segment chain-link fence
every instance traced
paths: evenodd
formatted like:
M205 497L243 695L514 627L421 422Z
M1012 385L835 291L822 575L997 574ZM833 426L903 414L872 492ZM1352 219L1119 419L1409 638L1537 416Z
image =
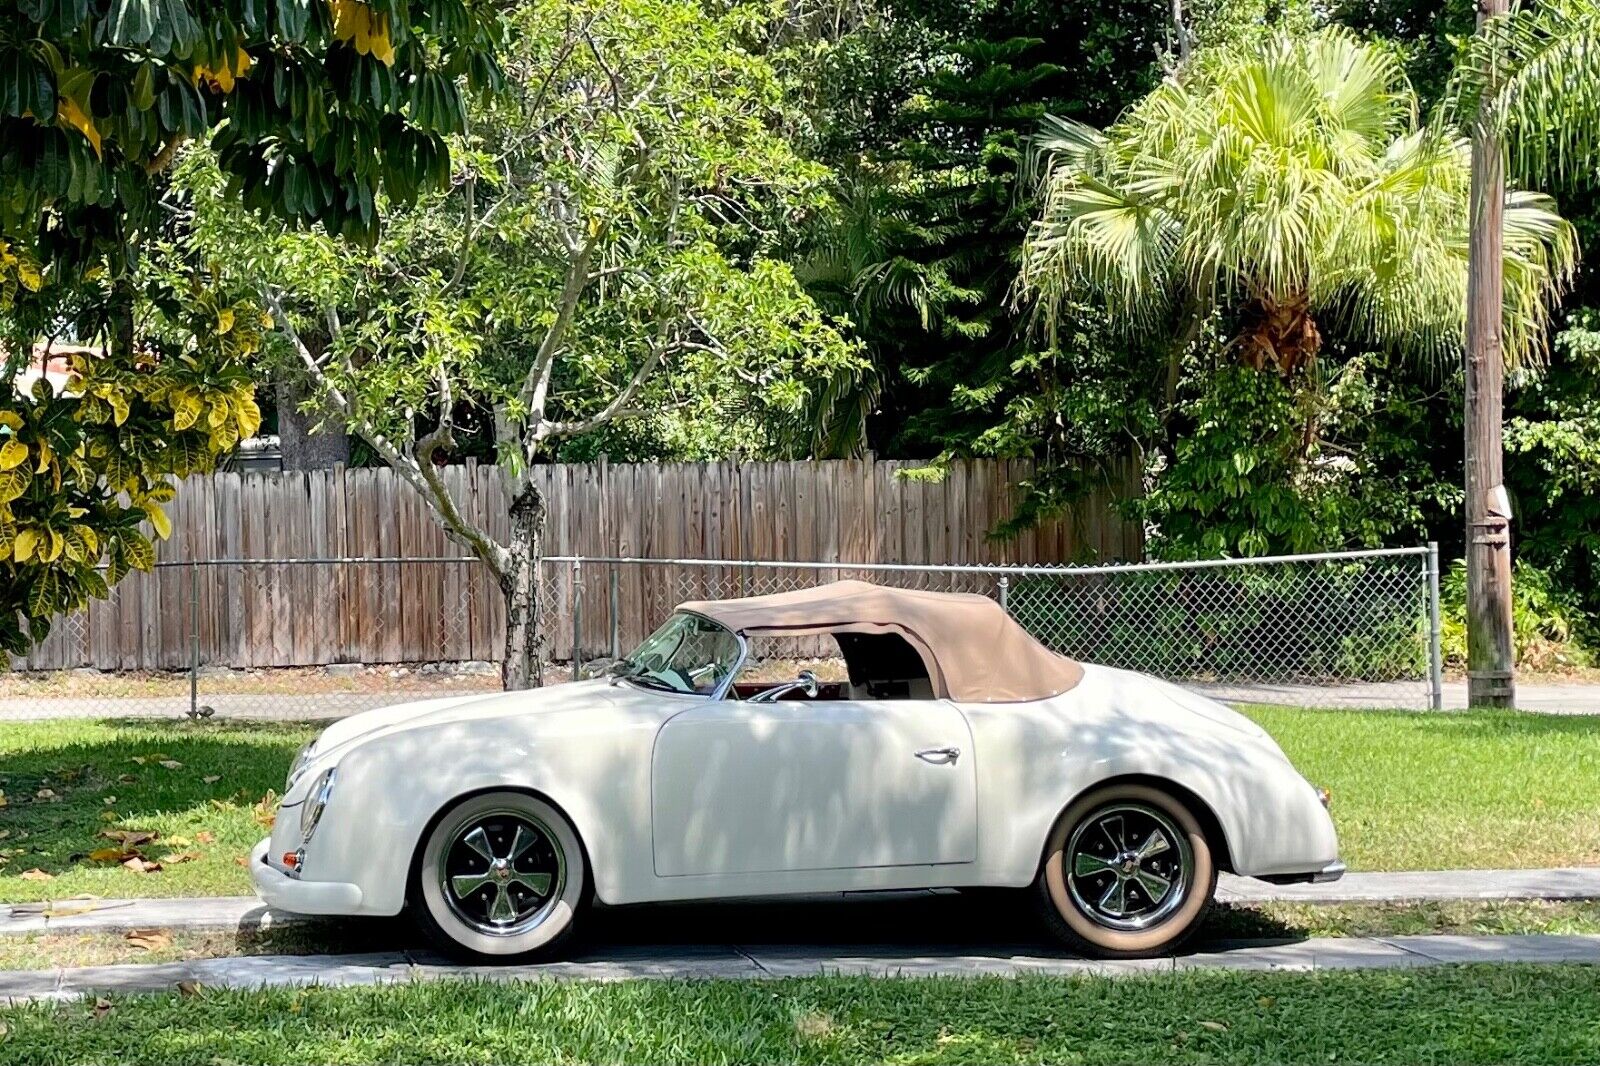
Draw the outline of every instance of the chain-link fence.
M849 577L926 590L973 592L993 597L1043 644L1077 659L1156 674L1229 700L1308 705L1441 706L1436 552L1432 547L1266 559L1080 567L999 567L554 557L544 560L539 601L549 681L593 674L638 643L682 601L768 594ZM467 558L250 560L162 563L153 574L131 576L87 612L60 620L47 641L0 678L0 719L125 716L329 718L395 702L498 690L505 603L485 567ZM808 666L826 677L841 670L837 647L825 636L761 641L755 668L775 678Z
M995 598L1035 637L1052 649L1082 661L1151 673L1235 702L1438 708L1443 694L1438 638L1436 547L1236 560L1077 567L975 567L559 557L546 560L552 595L545 614L549 625L565 627L563 649L578 649L574 676L604 668L602 660L625 653L682 601L763 595L845 578L934 591L974 592ZM818 668L822 677L842 667L829 637L771 638L751 647L754 664L777 677L797 665Z

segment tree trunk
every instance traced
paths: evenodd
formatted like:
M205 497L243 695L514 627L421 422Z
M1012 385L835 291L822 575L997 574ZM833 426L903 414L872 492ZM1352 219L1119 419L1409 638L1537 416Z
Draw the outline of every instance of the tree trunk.
M309 415L300 409L309 396L301 376L292 370L279 373L275 385L275 401L283 469L293 471L331 469L338 465L348 465L350 457L349 438L343 431L343 423L331 419L323 421L321 428L313 430L316 414Z
M509 565L499 581L506 600L506 628L502 678L506 691L541 687L544 635L540 627L539 576L544 505L539 491L530 484L512 499L510 510Z
M1504 362L1502 339L1504 161L1498 137L1481 122L1472 137L1472 178L1465 378L1465 466L1469 706L1512 707L1515 703L1509 515L1503 485L1502 404ZM1506 11L1506 0L1479 0L1479 24Z

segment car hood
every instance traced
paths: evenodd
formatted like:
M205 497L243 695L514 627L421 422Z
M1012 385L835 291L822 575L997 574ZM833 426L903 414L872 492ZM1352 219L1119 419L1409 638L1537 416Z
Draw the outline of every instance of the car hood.
M315 772L332 765L353 748L365 741L411 729L418 729L462 721L535 716L594 709L597 705L614 704L628 697L628 691L600 680L559 684L531 690L459 696L405 703L361 712L331 724L316 738L312 758L297 783L315 778ZM295 802L297 789L291 789L284 802L286 806Z

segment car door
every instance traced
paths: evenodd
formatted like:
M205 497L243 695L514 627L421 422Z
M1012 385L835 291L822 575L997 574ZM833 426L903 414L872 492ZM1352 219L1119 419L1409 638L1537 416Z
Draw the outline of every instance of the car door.
M947 700L825 700L764 702L712 701L671 718L658 732L652 764L652 828L656 871L659 876L707 875L967 863L976 860L977 802L971 734L962 713Z

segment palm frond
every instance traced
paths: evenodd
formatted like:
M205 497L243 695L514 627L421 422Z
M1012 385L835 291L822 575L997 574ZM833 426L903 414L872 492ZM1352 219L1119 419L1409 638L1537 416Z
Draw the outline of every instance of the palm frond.
M1467 128L1480 121L1501 134L1506 141L1507 155L1516 175L1532 182L1566 184L1600 167L1600 0L1543 0L1536 7L1523 6L1485 23L1470 43L1452 79L1450 102L1454 116Z

